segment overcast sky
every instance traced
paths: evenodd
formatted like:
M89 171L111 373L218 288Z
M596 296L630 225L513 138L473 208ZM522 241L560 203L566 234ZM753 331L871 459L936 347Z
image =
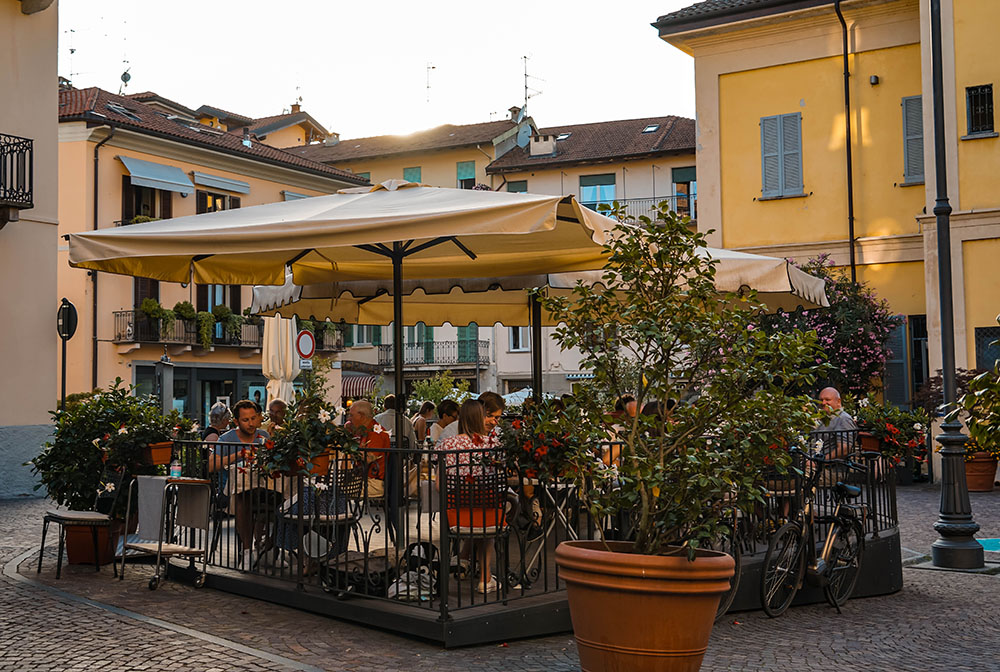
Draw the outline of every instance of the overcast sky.
M521 56L528 56L529 87L540 93L529 99L529 111L539 126L546 126L672 114L694 117L693 60L660 39L651 24L660 15L691 4L695 0L541 1L492 6L442 0L432 2L288 0L284 2L142 2L135 0L60 0L59 71L78 87L97 86L117 93L126 67L132 76L125 93L150 90L194 109L205 103L254 118L279 114L301 96L303 108L328 129L348 138L407 132L444 123L473 123L505 117L507 108L524 101L524 63Z

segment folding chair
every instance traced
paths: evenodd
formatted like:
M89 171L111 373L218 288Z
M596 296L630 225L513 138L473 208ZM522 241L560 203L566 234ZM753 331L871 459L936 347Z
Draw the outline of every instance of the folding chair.
M65 525L76 525L90 527L92 535L96 571L100 570L98 535L98 528L105 527L110 530L113 520L110 515L116 505L124 474L124 469L119 472L114 470L115 478L110 481L106 480L107 470L102 474L101 483L107 482L111 487L110 492L106 489L98 489L93 508L89 511L71 510L50 510L44 515L42 537L36 574L41 572L42 561L46 535L50 522L59 525L59 538L56 579L61 578L61 570L65 540ZM117 576L117 568L112 561L114 575ZM101 512L102 507L107 512Z

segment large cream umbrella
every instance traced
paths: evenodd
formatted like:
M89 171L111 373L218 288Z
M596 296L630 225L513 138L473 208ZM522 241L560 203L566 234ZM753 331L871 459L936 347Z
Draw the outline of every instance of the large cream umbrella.
M293 382L300 372L299 360L296 350L295 340L297 333L295 327L295 318L264 317L264 326L262 356L262 374L269 379L266 387L268 405L276 398L289 402L294 399L294 389Z

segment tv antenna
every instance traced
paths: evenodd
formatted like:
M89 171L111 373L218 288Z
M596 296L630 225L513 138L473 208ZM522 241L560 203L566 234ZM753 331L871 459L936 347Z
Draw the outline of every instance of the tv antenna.
M131 79L130 70L130 63L127 54L127 36L128 32L127 25L127 20L123 20L123 30L122 34L123 48L123 57L122 62L125 68L120 77L122 83L119 89L118 95L123 95Z
M544 82L545 80L529 74L528 71L528 64L529 56L521 56L524 64L524 106L526 107L529 99L541 94L542 90L536 90L529 85L529 79Z
M430 96L431 84L430 79L431 71L436 69L436 66L427 61L426 66L426 103L430 103Z

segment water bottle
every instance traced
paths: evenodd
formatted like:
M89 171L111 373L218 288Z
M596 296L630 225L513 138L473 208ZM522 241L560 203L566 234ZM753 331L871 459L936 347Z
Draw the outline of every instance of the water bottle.
M181 462L175 458L170 464L169 474L171 478L181 478Z

